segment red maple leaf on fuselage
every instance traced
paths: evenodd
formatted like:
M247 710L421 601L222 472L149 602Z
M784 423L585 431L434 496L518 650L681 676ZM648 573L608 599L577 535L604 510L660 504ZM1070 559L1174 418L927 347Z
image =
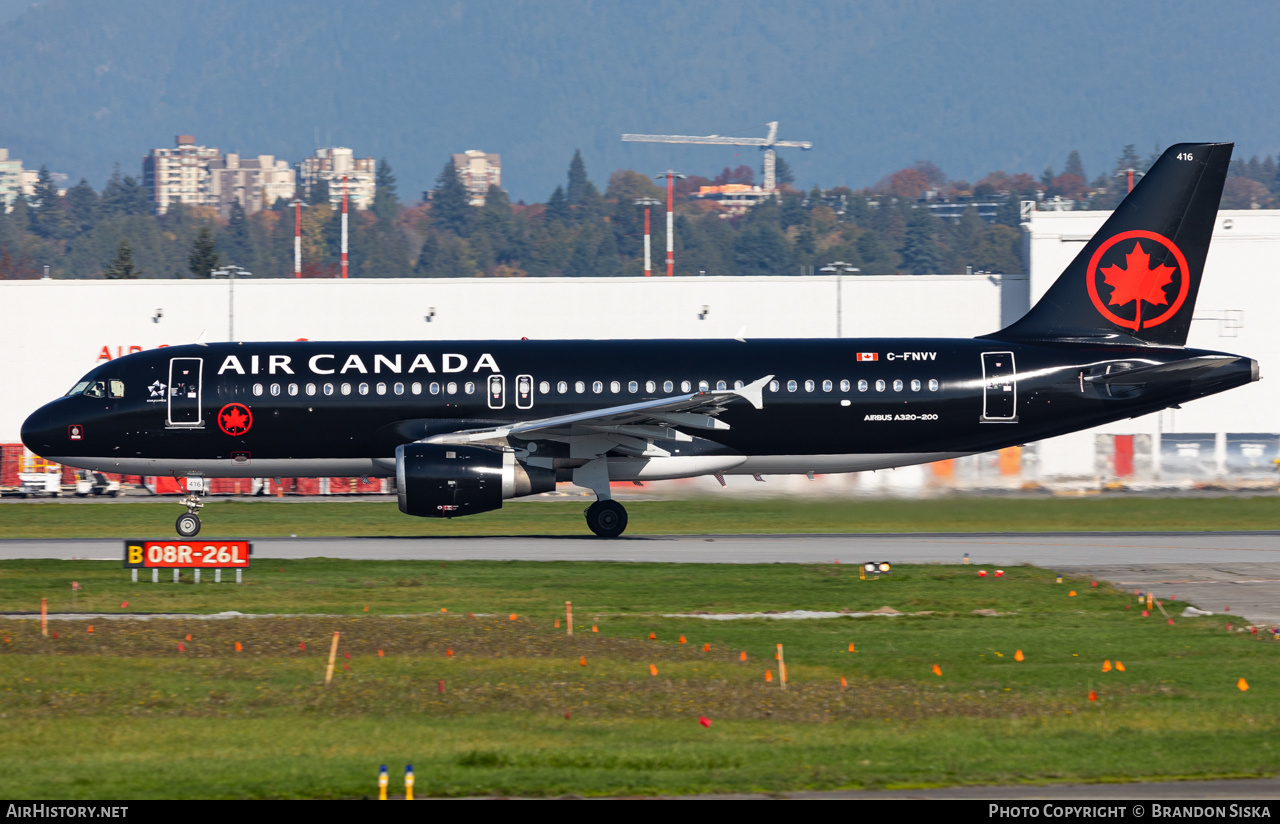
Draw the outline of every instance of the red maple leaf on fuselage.
M233 408L223 415L223 421L226 429L231 430L239 430L244 429L248 419L238 408Z
M1171 283L1175 267L1162 265L1151 268L1149 255L1142 248L1136 240L1134 250L1126 255L1126 270L1114 265L1100 269L1105 281L1112 289L1109 305L1121 306L1131 301L1144 301L1153 305L1169 305L1163 288ZM1134 307L1140 311L1140 304Z

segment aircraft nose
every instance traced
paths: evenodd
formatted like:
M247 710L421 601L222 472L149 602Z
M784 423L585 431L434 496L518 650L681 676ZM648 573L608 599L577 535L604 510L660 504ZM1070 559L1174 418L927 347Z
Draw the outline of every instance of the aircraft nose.
M53 446L52 429L52 416L47 406L43 406L28 416L22 425L20 434L22 443L32 452L38 455L48 454Z
M1251 365L1251 381L1255 382L1260 380L1260 367L1259 362L1255 359L1251 359L1250 363Z

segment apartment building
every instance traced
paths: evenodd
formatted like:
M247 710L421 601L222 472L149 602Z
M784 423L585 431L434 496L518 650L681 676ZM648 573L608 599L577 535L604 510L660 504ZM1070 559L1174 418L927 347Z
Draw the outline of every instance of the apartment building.
M469 195L469 203L474 206L483 206L489 185L501 187L501 164L500 155L496 153L486 153L475 149L452 154L453 164Z
M208 162L208 181L205 205L214 206L222 217L229 217L232 205L237 202L250 214L273 205L279 197L292 201L296 192L296 174L286 160L277 160L273 155L261 155L251 158L242 158L238 153L228 153Z
M372 206L376 188L376 160L372 157L356 158L352 149L343 147L316 148L314 155L303 160L299 165L299 179L305 197L310 198L314 187L322 181L328 184L330 204L340 208L343 194L344 178L350 208L367 209Z
M165 214L172 205L180 202L187 205L215 205L209 202L210 164L220 158L219 149L197 145L193 135L177 135L173 148L154 148L143 158L143 185L150 191L156 214Z

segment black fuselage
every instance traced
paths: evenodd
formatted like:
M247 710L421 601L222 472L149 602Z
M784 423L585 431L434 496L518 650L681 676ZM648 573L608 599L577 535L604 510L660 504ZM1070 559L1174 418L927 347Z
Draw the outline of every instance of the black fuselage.
M705 390L730 389L773 374L759 410L745 403L728 406L720 417L729 428L697 433L684 454L746 456L746 462L702 465L733 473L839 471L902 465L1020 444L1147 413L1257 380L1257 364L1248 358L1177 348L1077 343L1009 343L988 339L897 339L708 341L700 340L274 343L187 345L133 354L98 366L82 379L80 391L39 408L23 425L22 441L37 454L75 466L131 474L221 477L347 474L392 475L396 447L442 433L556 416ZM1213 369L1156 369L1150 379L1116 383L1112 375L1201 359L1219 364ZM560 469L574 465L567 450L545 444Z

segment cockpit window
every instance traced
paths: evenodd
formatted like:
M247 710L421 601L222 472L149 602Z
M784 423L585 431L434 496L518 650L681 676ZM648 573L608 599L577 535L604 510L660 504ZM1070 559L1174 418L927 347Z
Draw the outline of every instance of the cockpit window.
M106 390L103 381L94 381L84 390L83 394L88 397L95 398L102 398L106 396Z
M81 394L89 385L89 381L79 381L67 394L67 396L73 396Z
M114 398L120 398L124 396L124 385L123 381L117 380L110 380L107 382L108 386L109 397Z

